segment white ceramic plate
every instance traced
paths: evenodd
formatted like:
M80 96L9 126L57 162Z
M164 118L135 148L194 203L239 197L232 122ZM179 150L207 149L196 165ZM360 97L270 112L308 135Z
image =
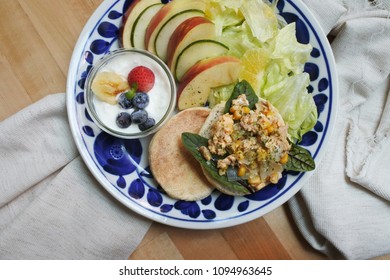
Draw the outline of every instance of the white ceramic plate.
M87 112L84 97L84 83L88 72L94 63L109 51L119 48L118 33L124 11L133 0L106 0L101 4L88 21L76 44L70 65L67 84L67 110L74 139L81 155L93 175L110 194L130 209L154 221L178 227L197 229L221 228L240 224L257 218L280 206L298 192L313 172L301 173L286 172L278 184L268 186L252 195L241 197L231 197L215 191L208 197L200 201L188 202L175 200L168 197L154 181L149 169L148 158L148 145L151 138L128 140L115 138L101 131L93 122ZM311 44L313 48L310 59L305 66L305 71L309 73L311 81L309 91L314 97L319 113L318 122L313 130L304 135L301 145L310 151L317 165L323 155L334 124L337 105L337 80L333 55L327 40L318 23L306 7L298 0L280 0L277 7L281 16L288 22L296 21L298 41Z

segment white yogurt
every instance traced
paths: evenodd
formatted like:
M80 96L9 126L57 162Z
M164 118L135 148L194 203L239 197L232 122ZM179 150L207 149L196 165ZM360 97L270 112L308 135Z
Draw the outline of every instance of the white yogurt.
M144 66L152 70L155 76L155 82L153 88L147 93L149 97L149 105L144 109L148 112L148 116L154 119L157 126L167 113L170 106L172 86L171 82L166 72L161 65L152 58L136 52L126 52L114 57L101 66L96 74L100 72L113 72L118 74L127 79L128 73L137 66ZM137 124L132 124L127 128L120 128L116 123L116 118L120 112L127 112L131 114L135 109L123 109L119 104L113 105L100 100L94 95L93 98L93 102L96 113L101 121L105 126L114 131L122 133L137 133L141 132Z

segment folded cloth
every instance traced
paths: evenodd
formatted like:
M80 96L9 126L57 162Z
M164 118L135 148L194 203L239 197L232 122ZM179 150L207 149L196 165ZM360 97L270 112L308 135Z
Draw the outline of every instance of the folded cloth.
M288 202L295 222L305 238L314 248L335 259L368 259L390 253L390 126L390 95L389 91L390 57L389 53L390 39L390 1L341 0L305 1L306 5L316 14L325 31L335 37L331 45L334 53L339 77L339 108L335 128L326 154L314 174L297 195ZM320 16L326 11L326 17Z
M31 105L0 123L0 259L126 259L137 246L150 226L150 222L131 211L112 198L93 177L80 157L73 140L67 118L64 93L50 95Z

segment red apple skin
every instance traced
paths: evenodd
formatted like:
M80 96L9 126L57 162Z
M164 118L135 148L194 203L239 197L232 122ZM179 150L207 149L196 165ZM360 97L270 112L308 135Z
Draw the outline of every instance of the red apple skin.
M129 6L124 14L122 19L122 23L119 29L119 35L120 41L122 48L124 45L124 33L126 24L133 12L136 7L138 7L138 5L145 5L144 9L145 8L155 3L157 3L160 1L156 1L134 0ZM141 12L143 9L140 10L140 11Z
M182 91L187 85L190 82L200 73L214 66L222 63L231 62L236 62L240 64L241 60L235 57L231 56L218 56L220 57L215 57L201 61L196 64L193 66L184 74L180 84L179 83L178 92L179 96Z
M209 20L207 18L200 16L196 16L198 17L193 17L186 20L177 27L174 32L173 32L168 44L168 49L167 64L169 68L172 66L172 61L176 48L179 44L186 36L192 29L202 24L208 24L212 25L213 23Z
M119 30L119 36L122 47L124 45L123 40L123 34L125 25L128 19L130 14L134 8L138 3L142 1L143 0L134 0L130 5L123 16L122 21L122 23Z
M192 42L182 50L181 50L176 59L175 64L171 70L177 82L180 82L184 74L195 64L200 61L210 58L222 56L225 56L229 49L227 46L215 40L205 39L201 39Z
M227 76L221 77L227 80L227 78L231 78L233 83L236 78L238 79L238 71L240 68L241 60L235 57L226 55L224 56L220 56L207 59L201 61L197 63L188 70L184 75L180 83L179 83L177 91L178 95L178 110L186 109L188 106L180 106L180 99L183 92L191 83L195 83L195 79L200 75L202 75L204 71L208 71L214 67L225 64L233 64L235 67L227 69L233 69L235 73L232 75L237 75L237 77L225 77ZM206 102L207 100L208 93L206 94L199 92L199 98L202 94L202 99L206 98L207 99L202 101ZM221 86L224 84L210 84L211 87ZM205 84L201 84L200 88L201 87L205 87ZM200 102L197 106L201 106Z
M130 5L123 16L122 21L124 23L126 22L130 14L136 5L142 1L143 0L134 0Z
M172 16L183 11L188 10L196 9L204 12L206 8L206 0L193 0L187 1L179 0L175 0L168 3L163 7L159 11L152 19L146 31L145 38L145 48L154 53L155 53L154 46L153 48L151 40L155 33L157 28L168 19Z
M168 15L172 9L173 5L170 4L174 2L170 2L163 7L162 7L152 19L148 26L147 30L146 28L145 39L145 46L147 49L152 35L152 34L164 17Z

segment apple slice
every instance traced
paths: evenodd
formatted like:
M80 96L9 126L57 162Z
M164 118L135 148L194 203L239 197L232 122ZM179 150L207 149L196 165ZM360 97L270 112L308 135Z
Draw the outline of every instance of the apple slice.
M177 81L181 80L183 76L188 70L190 68L199 61L208 58L213 57L220 56L226 53L229 49L228 47L218 41L212 40L206 39L208 40L201 40L195 41L190 44L184 48L177 58L177 62L175 68L173 72L175 77L176 77Z
M148 7L139 15L134 23L131 34L131 45L136 48L142 49L146 49L145 46L145 35L147 27L149 24L154 15L161 9L164 4L160 3L156 4L155 4Z
M154 48L158 57L160 57L163 61L167 61L167 50L169 41L171 36L175 30L181 23L190 18L197 16L204 16L204 12L200 10L195 9L193 10L185 10L174 15L170 18L168 20L161 28L158 32L155 39L154 44Z
M209 39L214 39L216 36L214 23L204 17L201 16L197 17L193 17L188 19L179 25L172 34L168 43L167 64L171 71L173 72L176 67L176 61L178 56L184 48L193 42L198 40Z
M157 35L159 31L170 18L176 14L188 10L199 10L204 12L206 8L206 4L205 0L193 0L189 1L183 0L173 0L162 7L151 20L146 30L145 37L145 46L147 50L156 55L156 51L154 45L155 40Z
M131 35L134 24L134 23L140 14L146 9L150 6L156 4L161 4L161 0L134 0L132 3L125 12L120 30L120 39L122 47L126 48L130 48L134 46L131 43Z
M202 106L206 104L211 89L217 87L234 83L238 81L238 76L241 66L241 60L232 56L219 56L202 60L194 65L186 72L178 86L178 109L182 110L193 107Z

